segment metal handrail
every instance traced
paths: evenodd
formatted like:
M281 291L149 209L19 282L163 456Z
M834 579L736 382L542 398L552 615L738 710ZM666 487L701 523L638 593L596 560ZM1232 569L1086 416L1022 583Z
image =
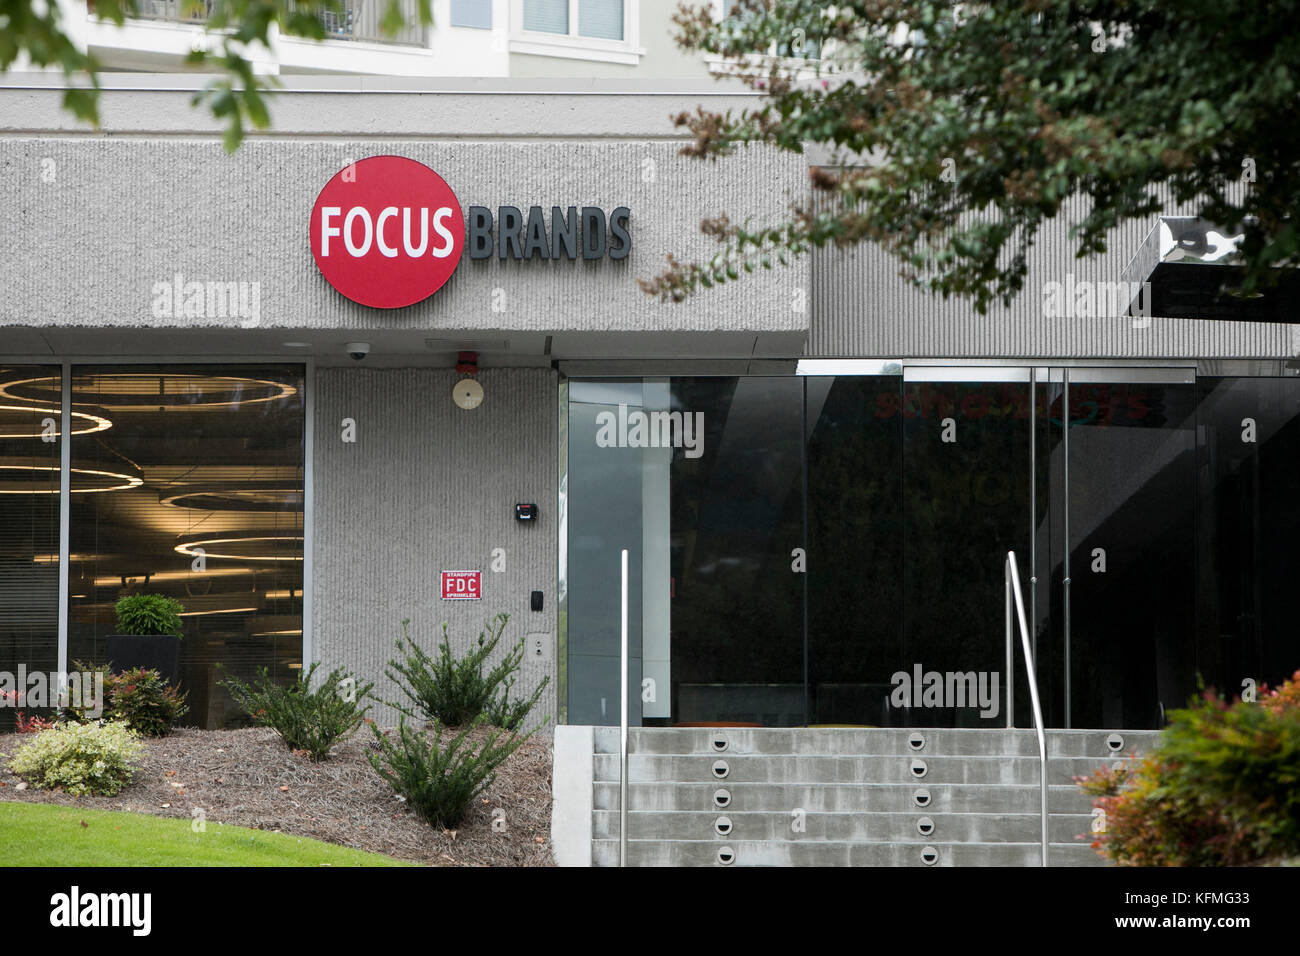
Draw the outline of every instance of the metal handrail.
M627 864L628 818L628 687L629 674L628 617L629 596L628 583L628 550L621 550L621 610L620 673L621 677L620 710L620 817L619 866L624 868Z
M1005 594L1007 709L1007 728L1014 729L1013 701L1014 697L1013 623L1012 619L1013 599L1026 665L1039 752L1041 804L1041 866L1048 866L1048 803L1047 758L1044 727L1033 657L1030 642L1015 552L1009 550L1005 564Z

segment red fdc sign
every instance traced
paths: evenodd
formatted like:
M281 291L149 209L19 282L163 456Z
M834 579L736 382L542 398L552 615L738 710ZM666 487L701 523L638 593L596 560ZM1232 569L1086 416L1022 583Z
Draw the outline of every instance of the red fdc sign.
M476 570L468 571L449 571L443 570L441 574L441 596L443 600L481 600L481 571Z
M312 253L322 274L337 291L357 303L378 308L402 308L424 300L448 282L458 263L465 243L465 226L460 204L447 182L425 165L403 157L387 155L362 159L336 174L322 189L313 208L309 230Z

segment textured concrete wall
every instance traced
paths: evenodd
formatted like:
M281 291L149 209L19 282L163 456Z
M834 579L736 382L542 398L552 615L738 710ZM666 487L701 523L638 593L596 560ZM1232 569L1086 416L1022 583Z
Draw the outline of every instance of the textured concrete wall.
M550 369L489 369L478 374L486 395L480 407L466 412L451 403L451 388L459 376L452 370L408 369L386 370L324 369L317 371L315 399L312 656L330 667L344 665L376 682L379 696L393 700L397 688L381 676L404 618L411 618L410 630L432 654L441 638L441 623L448 622L453 652L464 654L490 616L501 610L512 615L499 651L528 633L545 634L550 653L546 662L527 659L515 690L530 694L545 675L552 681L533 714L555 716L557 429L557 380ZM483 570L482 601L442 601L439 589L440 570ZM541 518L533 525L518 522L513 515L515 502L537 503ZM343 418L356 420L356 443L341 441ZM531 612L528 600L533 589L545 592L544 612ZM505 572L490 571L494 548L505 550ZM393 718L385 710L376 719Z
M1155 224L1155 219L1125 223L1111 233L1106 254L1076 260L1076 244L1068 237L1069 226L1085 214L1087 197L1074 197L1058 217L1042 227L1028 256L1029 270L1024 290L1008 309L995 304L984 317L977 314L968 299L942 299L913 288L898 275L901 263L877 246L865 246L846 252L827 248L813 253L813 321L806 355L821 357L859 356L909 358L937 357L1174 358L1275 358L1293 356L1300 348L1295 325L1151 318L1149 322L1128 317L1072 318L1043 316L1043 283L1066 282L1067 272L1077 281L1116 282ZM1179 206L1163 191L1166 215L1193 215L1191 206Z
M669 251L684 259L710 257L717 245L698 231L701 216L726 210L736 221L752 216L761 222L778 215L804 181L801 158L755 147L721 165L679 158L677 142L552 141L548 142L364 140L248 142L232 157L212 140L0 137L0 230L22 239L0 246L0 273L5 279L0 325L110 327L489 330L558 331L807 331L809 310L792 308L795 287L807 288L808 266L766 273L713 291L684 306L665 307L642 292L634 280L659 273ZM450 282L431 298L404 310L373 310L351 302L332 290L316 268L307 239L309 216L318 192L349 160L387 153L404 155L434 168L451 186L463 206L478 205L630 207L633 251L620 262L462 260ZM180 273L185 280L259 283L258 317L155 315L153 286ZM588 97L583 108L597 110L600 99Z

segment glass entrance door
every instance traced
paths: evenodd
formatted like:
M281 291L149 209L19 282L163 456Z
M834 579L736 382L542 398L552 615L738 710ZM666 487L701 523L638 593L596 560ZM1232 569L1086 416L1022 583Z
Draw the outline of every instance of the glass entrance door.
M902 403L902 650L888 719L896 726L1006 727L1004 568L1008 550L1024 553L1029 541L1031 414L1029 367L910 367L904 369ZM1017 725L1029 720L1027 694L1019 694ZM1016 683L1024 688L1024 661L1017 659Z
M1035 368L1033 532L1030 562L1035 576L1029 596L1045 716L1049 726L1147 728L1162 727L1165 709L1183 706L1194 689L1195 575L1195 468L1196 410L1194 369L1074 368Z

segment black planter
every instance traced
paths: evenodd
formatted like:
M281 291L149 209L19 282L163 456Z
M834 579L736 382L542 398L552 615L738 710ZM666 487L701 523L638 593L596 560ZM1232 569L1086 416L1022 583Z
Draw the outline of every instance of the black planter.
M177 685L179 676L179 655L180 639L173 635L135 635L111 634L106 637L106 657L114 673L138 667L157 670L162 678L169 684Z

